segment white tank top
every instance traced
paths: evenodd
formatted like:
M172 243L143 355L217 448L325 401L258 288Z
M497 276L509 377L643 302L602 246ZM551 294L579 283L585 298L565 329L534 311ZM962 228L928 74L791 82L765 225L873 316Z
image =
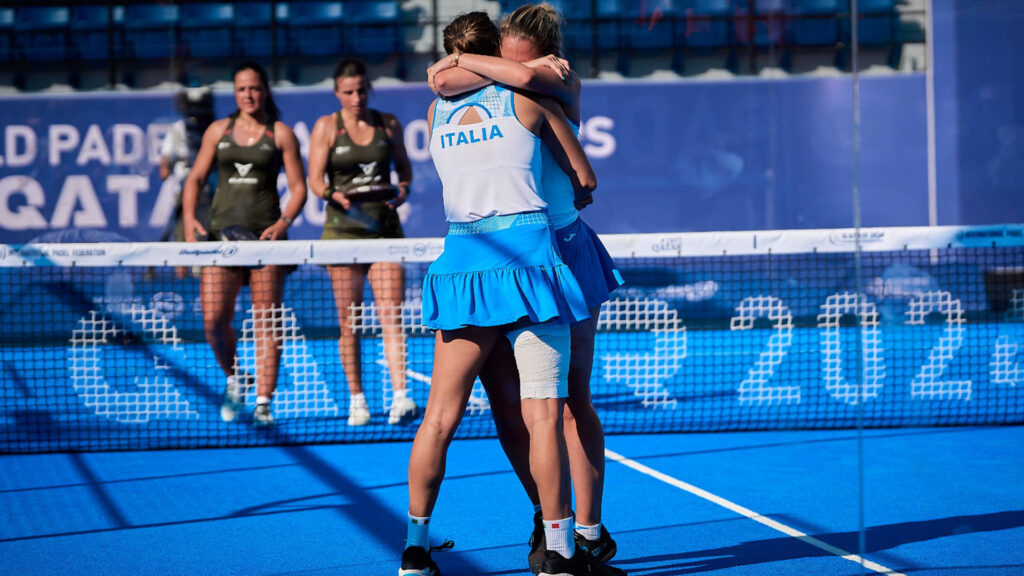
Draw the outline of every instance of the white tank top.
M450 222L469 222L492 216L546 210L546 203L539 193L542 160L540 139L521 124L515 115L512 92L503 87L491 85L469 94L450 100L438 99L435 105L429 149L442 184L443 200L446 218ZM474 124L458 125L462 115L472 107L476 109L483 121Z
M558 230L570 225L579 217L579 213L575 206L575 193L570 179L557 162L547 146L542 146L543 150L542 162L543 166L542 179L542 194L548 205L548 213L552 228ZM578 135L579 130L578 126L570 121L570 125Z

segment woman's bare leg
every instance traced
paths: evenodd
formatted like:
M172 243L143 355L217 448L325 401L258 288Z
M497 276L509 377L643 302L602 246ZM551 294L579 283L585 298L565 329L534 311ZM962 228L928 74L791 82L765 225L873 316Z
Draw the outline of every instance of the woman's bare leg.
M285 276L283 267L270 265L251 272L250 288L252 301L254 333L256 344L257 376L257 394L262 397L271 398L276 390L280 365L282 333L281 335L283 288Z
M502 336L495 328L468 327L458 330L438 331L435 338L434 365L429 396L423 419L414 440L409 465L409 512L412 516L423 517L430 516L435 505L444 476L447 450L464 413L474 380L496 339Z
M339 354L350 394L354 395L363 393L361 363L361 343L360 336L354 329L351 313L351 305L360 306L363 301L363 287L367 272L367 265L339 265L327 267L332 286L337 312L340 330L339 343Z

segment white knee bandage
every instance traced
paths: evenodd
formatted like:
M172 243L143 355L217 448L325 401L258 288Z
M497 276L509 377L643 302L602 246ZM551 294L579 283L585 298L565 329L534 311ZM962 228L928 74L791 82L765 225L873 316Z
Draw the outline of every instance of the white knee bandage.
M545 323L514 330L508 333L507 337L512 344L520 377L520 396L525 399L564 398L568 396L568 377L571 343L569 326L564 324Z

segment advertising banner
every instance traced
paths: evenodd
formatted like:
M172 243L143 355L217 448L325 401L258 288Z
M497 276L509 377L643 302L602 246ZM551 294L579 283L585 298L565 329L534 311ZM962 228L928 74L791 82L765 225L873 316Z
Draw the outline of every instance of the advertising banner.
M847 77L797 79L664 82L586 82L580 138L599 176L595 202L583 216L600 233L628 233L847 227L853 225L854 143L852 81ZM3 120L0 137L0 242L14 244L38 241L157 241L173 221L180 183L174 176L162 182L157 171L160 144L172 123L179 119L172 92L107 92L0 96ZM862 78L859 194L864 226L910 226L927 224L927 162L923 75ZM426 111L433 96L423 84L376 87L370 106L396 115L403 124L405 143L415 171L409 202L399 211L408 237L437 237L445 233L440 184L429 155ZM284 121L293 128L305 157L312 128L319 116L334 112L340 107L329 87L274 90ZM312 197L290 232L291 239L319 239L324 217L324 201ZM224 117L235 108L231 92L215 92L216 116ZM278 181L283 203L289 193L283 173Z

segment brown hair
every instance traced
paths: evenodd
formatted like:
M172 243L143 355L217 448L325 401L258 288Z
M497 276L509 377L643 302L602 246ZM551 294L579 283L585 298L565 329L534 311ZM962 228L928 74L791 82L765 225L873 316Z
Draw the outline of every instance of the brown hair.
M360 60L353 58L347 58L340 61L336 66L333 72L334 85L336 90L339 78L362 77L366 86L367 91L372 91L372 85L367 75L367 69L365 64Z
M492 56L500 55L500 36L497 28L486 12L474 11L459 16L452 20L443 30L443 42L445 50L449 54L460 52Z
M263 66L256 62L251 60L246 60L234 68L232 75L233 80L241 71L250 70L256 73L265 94L265 99L263 107L267 116L268 124L272 126L274 122L280 119L281 113L274 100L270 87L267 73ZM237 116L240 112L236 109L232 116Z
M552 54L562 57L561 44L562 37L561 32L562 15L551 5L545 2L536 4L530 4L522 5L502 20L500 31L501 37L521 38L530 41L536 48L540 55Z

